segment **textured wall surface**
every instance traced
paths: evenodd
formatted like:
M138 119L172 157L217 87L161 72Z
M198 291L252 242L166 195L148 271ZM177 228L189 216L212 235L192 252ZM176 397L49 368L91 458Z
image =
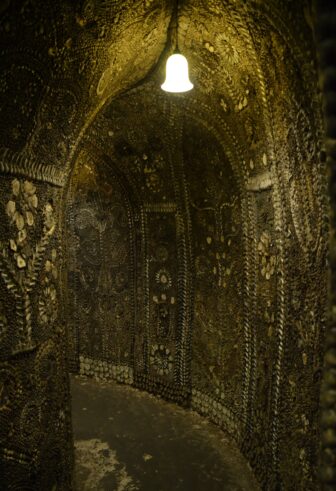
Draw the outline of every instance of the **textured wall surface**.
M72 448L69 395L64 292L65 288L63 254L63 225L60 202L63 198L71 161L80 135L107 98L142 78L152 66L163 48L169 16L163 1L91 2L20 0L0 3L0 146L0 244L1 248L0 269L0 488L6 490L67 490L71 488ZM138 49L142 44L143 48L139 57Z
M71 444L70 411L66 362L66 338L59 278L61 271L62 254L60 246L59 203L61 192L58 187L21 177L2 176L0 204L2 216L0 224L1 247L0 266L1 283L0 324L1 353L0 358L0 472L2 489L49 489L55 485L59 489L66 489L70 486Z
M274 27L269 32L262 29L273 18L265 10L249 12L258 44L249 39L251 52L248 61L237 40L230 45L229 36L245 25L230 27L230 22L237 22L232 7L225 18L214 11L209 26L203 25L199 37L195 35L202 9L193 12L187 8L181 23L196 89L183 97L170 97L158 90L163 71L154 72L152 80L114 100L104 109L82 141L69 194L69 324L72 330L73 364L83 373L130 383L191 407L218 423L234 437L249 458L260 480L271 489L279 484L289 490L293 482L298 489L315 489L318 452L318 401L321 373L321 347L326 297L326 253L325 178L320 158L321 120L314 65L306 66L305 79L298 64L300 52L291 53L287 38ZM98 264L86 256L86 237L93 234ZM218 41L211 30L229 33ZM90 224L91 231L81 230L79 223ZM255 71L253 63L260 63L264 71ZM93 291L84 275L92 275ZM115 281L122 281L118 291ZM86 295L91 290L91 304Z
M52 489L58 474L60 490L70 488L71 441L65 331L69 331L71 369L128 382L192 407L217 422L237 440L266 489L315 489L319 430L318 398L321 374L323 333L325 321L327 220L320 94L318 90L312 9L309 0L240 1L198 0L181 2L179 48L188 56L195 92L175 99L159 92L172 4L169 0L85 1L75 3L68 1L7 0L0 4L0 130L1 216L0 405L1 471L8 489ZM34 428L32 439L26 438L27 427Z
M329 301L327 331L324 364L324 372L321 396L322 413L321 418L322 435L321 456L321 474L322 490L330 491L336 488L336 471L335 432L336 416L335 411L336 397L336 360L335 356L336 352L335 303L336 281L335 231L336 225L335 216L336 203L335 199L336 165L336 107L335 103L336 89L336 8L335 2L326 1L322 2L315 2L317 10L316 23L316 34L319 57L321 86L324 94L324 102L326 154L326 159L328 167L329 189L331 203L330 212L330 236L329 259L330 264L329 279Z
M162 381L164 393L167 385L172 384L171 397L175 400L181 390L185 392L185 403L190 399L191 370L200 382L198 390L205 390L211 383L213 392L220 401L222 389L231 394L229 408L233 402L236 385L232 386L221 360L231 345L238 344L230 356L242 387L244 359L242 341L243 311L242 292L244 280L241 202L240 194L221 142L217 139L215 129L203 124L193 116L192 107L197 108L197 100L190 100L187 105L182 99L169 101L152 83L116 101L99 118L88 136L75 170L68 213L69 217L69 314L73 328L74 366L78 365L78 355L107 360L112 364L132 367L132 376L126 367L120 369L143 385ZM191 335L193 317L196 331L192 342ZM86 370L87 360L82 360L82 370ZM226 380L227 388L220 385L220 379ZM155 93L155 105L149 102ZM236 410L242 402L238 396ZM194 362L191 366L191 350Z

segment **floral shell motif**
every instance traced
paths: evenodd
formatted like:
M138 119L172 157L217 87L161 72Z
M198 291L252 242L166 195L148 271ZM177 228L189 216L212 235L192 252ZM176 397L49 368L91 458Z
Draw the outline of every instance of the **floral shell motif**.
M11 251L13 251L17 266L20 270L27 266L27 257L31 255L32 252L27 240L28 233L29 229L35 226L36 210L38 206L38 199L36 193L36 187L29 181L20 182L17 178L12 181L12 198L7 202L6 209L6 213L10 219L10 223L17 229L16 237L9 240L9 246Z
M15 307L17 314L17 323L15 332L11 333L9 350L14 353L34 347L32 323L33 313L32 293L40 278L41 271L44 265L38 309L39 323L49 325L57 318L58 303L55 284L58 274L55 264L56 250L51 250L51 257L43 261L50 239L54 232L56 224L52 202L46 202L38 214L39 201L34 184L30 181L14 178L11 183L11 195L5 206L5 210L10 228L10 237L7 244L1 244L1 266L5 272L2 276L4 282L8 290L15 294ZM0 323L0 330L4 336L7 328L5 318Z
M165 375L172 371L173 365L173 357L169 349L162 345L156 345L151 346L150 357L150 363L160 375Z
M222 33L219 33L216 38L215 44L219 48L217 49L221 52L225 59L225 61L229 62L233 65L234 65L238 64L239 60L239 54L237 49L232 43L226 35Z
M170 288L172 284L172 282L170 274L166 269L161 269L156 273L155 277L156 281L160 286L161 288L165 290Z
M39 202L36 192L36 188L33 183L27 180L21 183L18 179L14 179L11 184L12 192L12 196L6 205L6 213L10 220L10 224L14 226L16 230L16 236L9 239L9 249L13 252L17 267L21 270L27 267L28 263L28 259L32 256L33 252L32 248L28 241L29 231L35 227L36 222L37 210ZM54 211L51 203L46 203L43 210L44 225L43 230L44 234L52 233L55 226Z
M145 162L144 169L143 169L145 180L146 187L153 193L158 193L162 190L163 184L162 177L160 173L164 168L164 159L160 154L156 154L152 160L149 160L147 155L145 153L142 158Z

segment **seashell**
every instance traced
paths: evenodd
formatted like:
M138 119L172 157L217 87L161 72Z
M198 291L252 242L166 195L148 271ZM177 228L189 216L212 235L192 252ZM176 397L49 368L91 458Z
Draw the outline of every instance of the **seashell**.
M24 258L20 255L18 255L16 259L17 259L17 264L18 268L20 268L21 269L26 267L26 262Z
M34 195L30 196L28 201L29 201L30 206L33 208L37 208L38 204L38 199L35 193Z
M31 226L34 224L34 216L31 211L27 211L26 214L27 223L30 227Z
M48 202L45 206L45 211L48 215L49 214L53 212L53 208L51 204L49 203Z
M166 275L164 274L162 274L160 279L161 283L166 284L168 281L168 279Z
M17 247L16 242L12 239L10 239L10 249L13 251L17 251Z
M27 237L27 233L25 228L23 228L23 229L19 231L17 237L18 243L23 243Z
M15 196L18 196L20 191L20 183L18 179L14 179L12 182L12 191Z
M30 196L34 195L36 191L36 187L34 186L32 182L26 180L25 182L24 180L23 188L25 193Z
M7 202L6 208L6 212L9 217L12 217L14 214L16 210L16 203L13 201L11 200Z
M16 214L16 220L15 218L16 225L18 229L18 230L22 230L24 228L25 222L23 216L19 213Z

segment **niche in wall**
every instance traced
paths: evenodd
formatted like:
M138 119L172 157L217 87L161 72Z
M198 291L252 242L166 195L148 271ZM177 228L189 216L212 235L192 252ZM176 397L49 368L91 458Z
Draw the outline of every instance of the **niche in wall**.
M68 286L72 293L69 297L69 310L72 339L72 366L77 369L82 361L82 370L88 370L88 360L98 363L100 378L112 376L106 364L121 367L128 373L128 367L133 367L134 336L136 317L136 251L133 207L118 174L111 161L103 158L98 161L93 158L85 161L81 167L75 170L72 199L68 209L70 226L68 235L69 245L69 261Z
M150 84L112 102L98 118L85 139L72 179L67 207L68 285L69 290L68 311L71 336L71 356L73 369L100 378L112 378L135 385L183 404L191 404L201 412L209 413L234 434L243 419L241 412L246 371L243 326L244 256L242 234L241 192L220 139L212 127L193 115L190 107L196 107L196 101L190 100L186 106L182 99L166 99ZM150 103L154 91L156 104Z

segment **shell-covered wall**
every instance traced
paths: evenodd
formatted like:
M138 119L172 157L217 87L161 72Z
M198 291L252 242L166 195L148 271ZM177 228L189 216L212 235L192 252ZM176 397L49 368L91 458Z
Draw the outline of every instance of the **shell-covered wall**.
M336 205L335 185L336 179L336 107L335 103L336 91L336 4L328 0L324 2L315 2L317 10L316 35L319 56L321 84L324 95L324 109L326 132L326 143L330 198L331 202L330 213L330 235L329 258L330 269L329 278L329 303L323 381L321 393L321 448L321 479L322 489L330 491L336 487L336 470L335 463L336 451L335 447L336 399L336 376L336 359L335 355L336 337L335 321L336 287L335 275L336 265L335 245L336 231L335 213Z
M185 30L185 51L190 61L195 90L183 96L169 96L161 91L162 66L144 83L109 102L86 133L81 143L68 196L68 309L73 367L82 373L129 383L195 409L219 424L235 438L253 465L261 482L271 489L281 482L286 490L294 481L299 489L314 488L316 481L319 382L321 377L321 335L324 323L326 294L326 227L323 165L320 161L320 113L316 95L309 105L292 61L287 70L280 63L276 74L265 71L262 88L270 92L271 108L259 93L261 81L248 65L238 77L241 52L236 44L229 56L209 33L195 39L197 16L189 12L189 24L180 23ZM236 69L221 86L221 78L230 65ZM277 34L273 33L274 49L285 50ZM222 17L212 16L211 23L223 22Z
M2 216L0 224L1 247L0 266L1 283L0 324L0 477L1 485L5 490L34 489L50 489L50 485L68 486L70 473L66 467L71 466L71 434L67 376L65 370L65 355L67 347L59 279L61 264L60 233L56 208L61 194L59 189L34 179L2 175L0 204Z
M130 1L126 2L89 2L21 0L17 1L6 0L0 3L0 222L1 239L0 282L0 488L6 490L45 491L59 489L72 489L72 444L67 352L67 326L65 320L65 271L63 234L64 224L63 217L64 187L68 180L73 155L81 134L109 95L120 91L141 79L157 60L165 43L169 14L163 2ZM142 44L143 48L139 56L138 49Z
M0 385L0 474L7 489L52 489L56 482L60 489L71 488L71 436L67 373L70 367L127 382L191 407L217 422L237 440L265 489L315 489L318 445L318 401L325 316L327 219L320 97L318 90L312 9L309 0L233 1L186 0L180 2L179 47L188 58L195 91L176 99L160 92L162 69L174 32L169 30L173 2L166 0L85 0L77 3L69 1L6 0L0 4L0 128L1 230ZM66 332L69 336L69 363L66 354Z
M242 416L244 382L248 370L244 362L244 249L242 195L235 174L226 155L225 146L219 135L217 121L205 122L199 112L196 118L197 99L169 99L151 83L113 102L99 118L86 138L75 169L68 208L68 262L69 322L72 332L73 365L85 373L96 374L104 378L109 375L155 391L181 403L189 404L190 400L201 410L206 392L212 400L206 405L215 410L214 401L227 404L218 410L228 414L227 424L238 428L238 421ZM230 371L235 371L236 380L231 380ZM231 415L234 407L237 416Z

